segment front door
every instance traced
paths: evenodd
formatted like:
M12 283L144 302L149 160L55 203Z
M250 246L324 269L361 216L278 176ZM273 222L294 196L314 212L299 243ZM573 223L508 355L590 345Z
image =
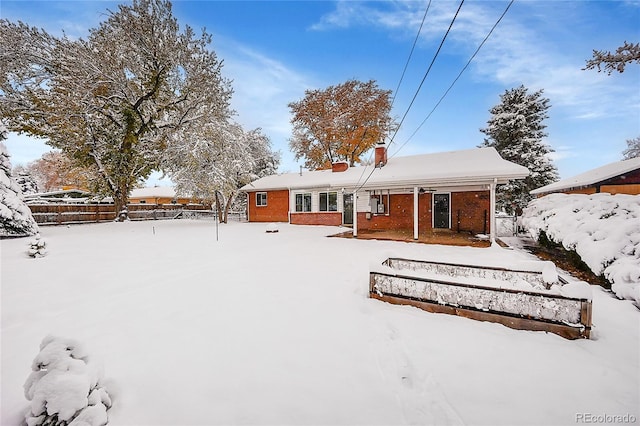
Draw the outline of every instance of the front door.
M450 194L434 194L433 199L434 203L433 216L434 224L434 228L442 228L446 229L450 228Z
M353 194L349 194L345 193L343 196L343 224L348 225L353 225Z

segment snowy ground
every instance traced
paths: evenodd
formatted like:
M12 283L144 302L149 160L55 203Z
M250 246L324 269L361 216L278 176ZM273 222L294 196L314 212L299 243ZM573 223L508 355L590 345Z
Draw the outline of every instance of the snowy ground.
M597 287L593 290L594 339L571 341L548 333L513 330L500 325L387 304L367 298L369 268L390 256L500 266L532 259L523 252L495 247L484 249L324 237L340 228L279 225L279 233L265 233L266 225L233 223L221 226L217 242L213 222L185 220L123 223L41 228L50 255L36 260L26 257L28 239L1 240L1 425L19 425L27 405L22 388L43 336L52 334L79 339L104 366L107 389L113 398L110 425L203 425L207 424L376 425L424 424L509 425L578 424L589 416L631 416L640 419L640 311L629 301L619 300Z

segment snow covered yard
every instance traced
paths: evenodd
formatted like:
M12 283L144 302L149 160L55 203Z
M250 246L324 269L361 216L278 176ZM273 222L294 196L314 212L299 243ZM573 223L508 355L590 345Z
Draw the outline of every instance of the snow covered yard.
M102 362L113 407L109 412L110 425L302 424L468 424L578 424L585 416L628 415L640 419L640 312L628 301L619 300L600 288L593 288L593 340L570 341L548 333L512 330L503 326L382 303L367 297L369 267L393 256L448 262L504 266L533 258L519 251L499 248L456 247L324 237L340 232L340 228L279 225L278 233L266 233L266 225L232 223L220 226L219 242L212 222L183 220L121 223L41 228L50 254L40 259L27 258L28 239L1 240L1 327L1 425L20 425L27 404L22 387L43 336L51 334L74 338L85 344L88 351Z

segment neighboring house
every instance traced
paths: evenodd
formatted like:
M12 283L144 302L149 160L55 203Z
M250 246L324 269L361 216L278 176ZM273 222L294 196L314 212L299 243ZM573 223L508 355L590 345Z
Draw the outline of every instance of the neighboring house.
M173 187L163 187L157 186L155 187L151 187L139 188L132 190L129 200L130 204L179 204L184 205L192 203L199 203L202 201L187 197L178 197Z
M346 163L336 163L331 170L308 171L263 177L240 189L248 194L248 219L252 222L288 222L292 224L334 225L353 225L354 237L360 231L370 230L401 229L412 230L415 240L422 233L438 229L448 229L478 233L490 233L494 238L495 186L513 179L524 179L529 173L527 168L505 160L492 148L485 148L392 158L388 160L384 143L375 147L375 165L349 168Z
M588 171L579 175L565 179L559 181L531 191L530 193L537 196L541 196L553 193L590 194L598 193L623 194L627 194L636 195L640 194L640 157L611 163Z
M28 204L49 203L69 203L67 204L88 203L94 196L91 192L73 188L75 189L66 189L54 191L24 195L24 199Z

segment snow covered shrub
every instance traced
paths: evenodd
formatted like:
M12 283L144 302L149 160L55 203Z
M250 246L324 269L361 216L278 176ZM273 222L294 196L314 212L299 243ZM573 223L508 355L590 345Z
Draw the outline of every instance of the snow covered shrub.
M633 195L600 193L591 195L577 194L551 194L531 201L523 213L520 224L528 230L533 238L546 237L551 242L560 244L568 251L575 251L594 274L603 275L612 285L611 289L617 297L632 300L640 307L640 195Z
M32 371L24 385L25 397L31 402L29 411L25 418L27 426L102 426L108 423L107 411L111 406L111 400L107 392L101 385L98 371L90 361L89 356L77 341L53 336L46 336L40 345L40 352L35 358L32 364Z
M0 142L0 236L9 236L16 237L27 236L36 234L38 228L30 210L23 200L21 190L19 186L12 177L9 156L4 145Z
M39 233L35 235L34 239L30 240L28 253L30 257L36 258L43 257L47 254L46 249L46 244L45 240L41 238Z

